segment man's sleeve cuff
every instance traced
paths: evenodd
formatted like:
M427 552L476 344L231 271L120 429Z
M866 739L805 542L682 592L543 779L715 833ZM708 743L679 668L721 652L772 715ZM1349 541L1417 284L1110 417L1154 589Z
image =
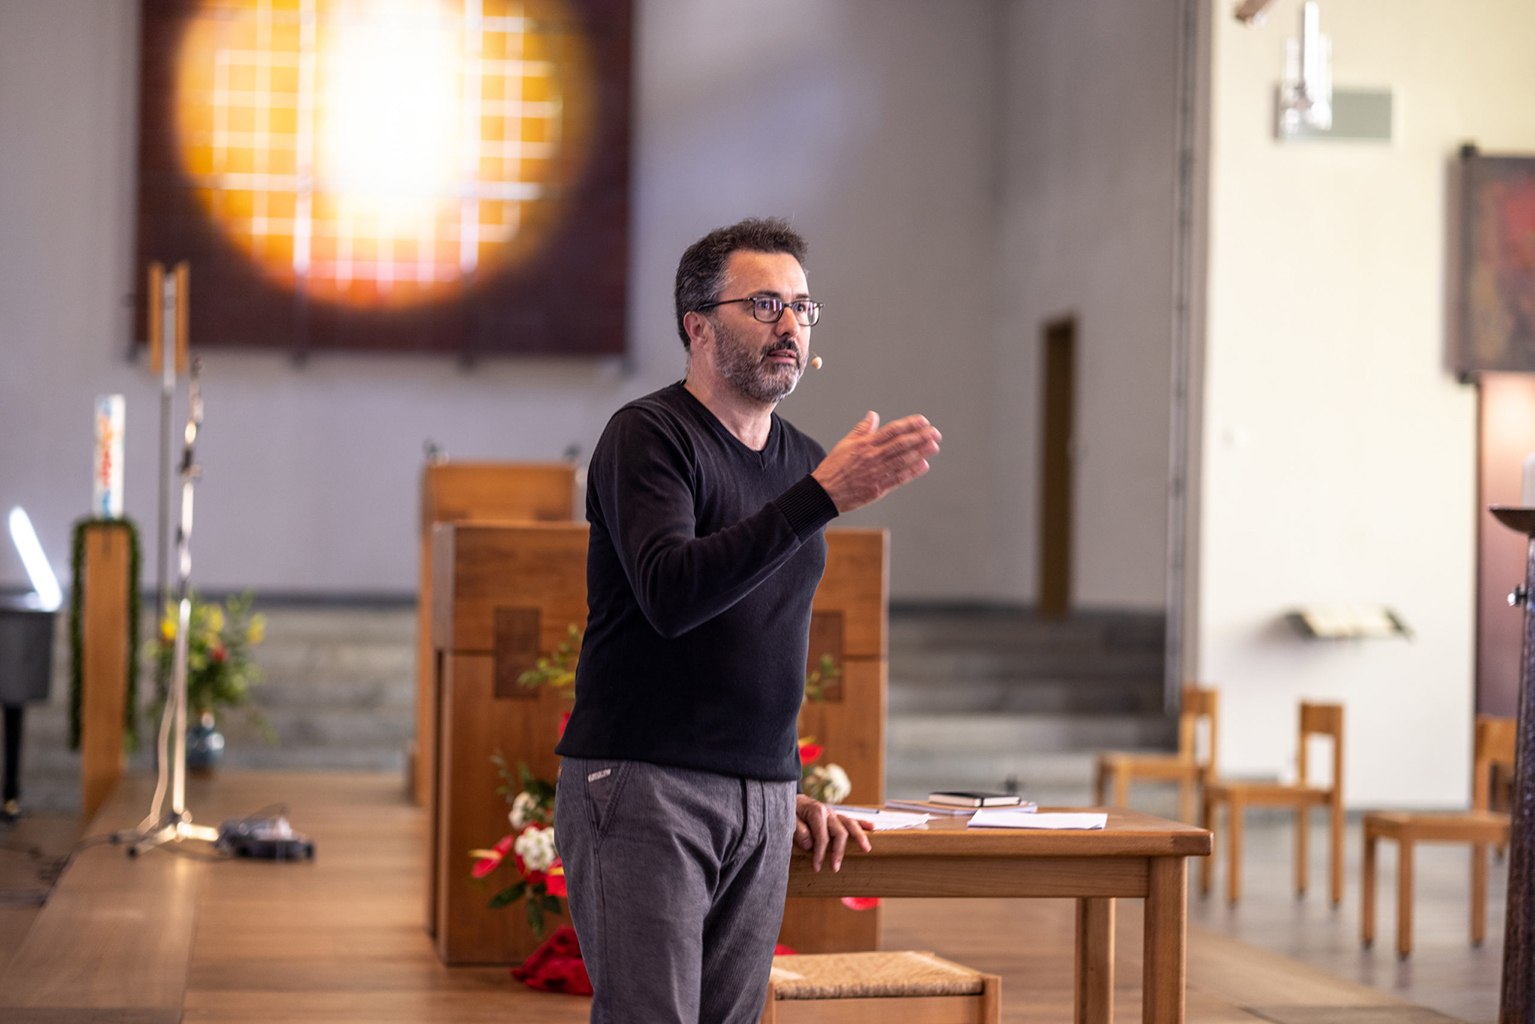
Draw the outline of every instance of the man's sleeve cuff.
M798 537L803 540L828 524L838 513L834 502L813 475L808 474L773 501Z

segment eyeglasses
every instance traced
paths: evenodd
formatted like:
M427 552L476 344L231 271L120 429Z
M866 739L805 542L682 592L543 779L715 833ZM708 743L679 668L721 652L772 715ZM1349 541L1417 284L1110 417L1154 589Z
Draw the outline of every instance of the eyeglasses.
M818 321L823 304L806 299L795 299L787 303L775 296L756 296L731 300L722 300L704 304L698 307L700 311L722 305L740 303L751 303L753 317L759 322L773 324L779 322L786 308L792 311L797 322L803 326L814 326Z

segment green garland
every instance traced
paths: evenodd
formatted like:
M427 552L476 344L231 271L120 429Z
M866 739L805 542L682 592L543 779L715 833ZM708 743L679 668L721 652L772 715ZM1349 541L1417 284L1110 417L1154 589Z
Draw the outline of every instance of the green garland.
M73 751L80 748L81 724L81 698L83 683L83 591L85 534L90 528L107 525L126 527L129 540L127 698L125 708L125 746L130 752L138 749L140 740L137 716L142 604L138 590L141 567L141 548L138 528L134 520L87 517L76 521L72 530L70 614L71 687L70 700L70 746Z

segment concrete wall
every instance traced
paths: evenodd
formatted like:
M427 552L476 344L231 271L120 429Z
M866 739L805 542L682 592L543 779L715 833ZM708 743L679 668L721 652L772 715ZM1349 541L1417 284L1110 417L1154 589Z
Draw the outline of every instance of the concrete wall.
M997 467L997 570L1022 580L1021 593L1036 592L1043 326L1050 319L1073 313L1078 319L1072 575L1075 604L1153 609L1165 606L1170 347L1171 343L1176 0L1084 0L1070 4L1031 0L1010 6L998 295L996 401Z
M553 459L573 443L588 453L609 414L625 400L680 378L683 361L670 310L671 277L682 248L709 228L749 214L787 214L812 240L812 284L828 310L814 340L827 362L782 409L829 446L872 407L888 418L921 410L945 430L947 447L928 478L853 520L895 528L893 587L898 596L1022 597L1017 578L990 576L992 440L990 416L997 8L991 0L637 0L630 356L626 363L534 360L481 364L466 373L447 360L361 356L319 356L300 368L273 354L214 352L205 359L207 418L199 452L206 473L197 493L195 576L204 586L293 591L408 591L414 588L416 487L423 442L431 437L459 458ZM0 506L28 506L55 564L67 563L67 525L89 502L90 400L98 391L128 394L128 513L152 525L157 404L147 373L125 362L132 225L137 4L131 0L8 0L0 10ZM10 546L0 543L0 586L25 579Z
M1447 168L1459 143L1472 138L1491 151L1535 148L1535 109L1519 100L1534 88L1535 9L1520 0L1480 0L1451 7L1428 0L1343 0L1323 4L1322 27L1333 39L1335 86L1391 86L1397 102L1395 137L1390 145L1351 143L1280 144L1273 139L1273 90L1283 71L1284 39L1296 32L1297 0L1280 0L1260 28L1235 23L1227 0L1214 0L1209 286L1202 469L1198 673L1222 688L1222 769L1234 772L1273 770L1293 758L1295 706L1300 697L1343 701L1348 721L1347 795L1350 805L1464 805L1468 799L1472 688L1475 393L1445 369ZM1322 643L1300 641L1279 617L1309 601L1381 601L1400 611L1417 634L1413 641Z

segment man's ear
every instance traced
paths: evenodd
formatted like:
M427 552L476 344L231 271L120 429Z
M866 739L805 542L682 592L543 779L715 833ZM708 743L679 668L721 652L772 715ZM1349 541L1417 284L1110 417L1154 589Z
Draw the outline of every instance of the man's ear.
M712 343L714 337L713 324L699 312L689 311L683 317L683 326L690 339L690 348L702 342L706 345Z

